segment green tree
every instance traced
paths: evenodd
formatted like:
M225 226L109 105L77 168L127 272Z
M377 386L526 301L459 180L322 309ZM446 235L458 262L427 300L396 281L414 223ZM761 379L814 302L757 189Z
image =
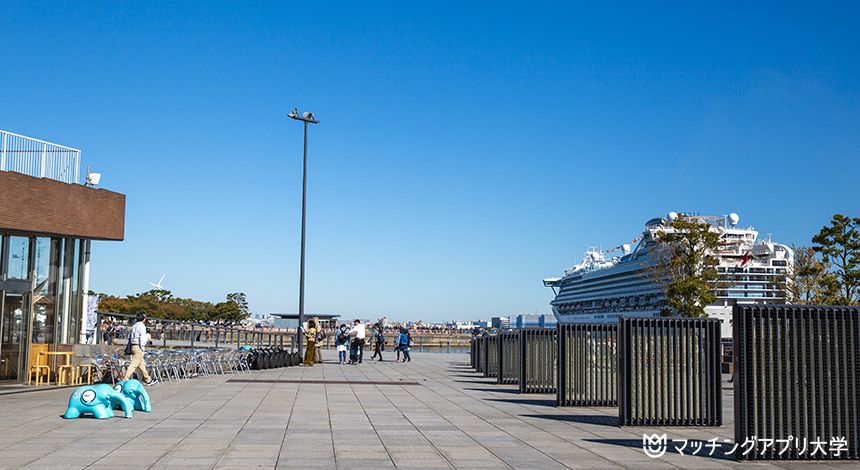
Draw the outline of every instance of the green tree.
M227 301L236 304L239 314L242 317L239 319L245 319L251 316L251 314L247 300L245 294L241 292L231 293L227 295Z
M247 302L243 293L228 294L227 301L215 304L211 302L185 298L174 297L170 291L162 290L152 290L147 292L128 296L124 298L100 294L100 301L99 310L105 312L132 314L140 310L145 311L150 317L176 320L197 321L217 321L222 320L237 321L247 318Z
M830 270L830 263L819 259L813 247L792 247L794 252L794 262L790 274L790 281L787 286L790 302L802 304L824 304L837 302L840 294L838 280Z
M664 310L663 314L678 314L685 317L706 317L705 307L717 301L714 288L719 278L717 270L718 260L715 255L719 242L719 233L712 230L711 226L705 222L682 216L680 216L669 225L670 230L659 233L657 240L659 244L656 255L658 259L655 268L658 279L664 286L664 291L669 307Z
M814 251L821 255L823 261L832 265L839 287L840 292L836 302L850 305L857 302L860 291L860 218L851 218L838 213L833 216L830 226L825 226L812 238Z

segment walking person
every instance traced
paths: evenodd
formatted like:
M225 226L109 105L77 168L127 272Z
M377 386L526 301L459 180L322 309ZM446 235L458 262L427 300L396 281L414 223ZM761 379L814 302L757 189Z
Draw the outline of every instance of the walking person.
M402 362L411 362L410 351L411 340L411 336L407 329L403 328L398 338L398 345L403 354Z
M361 365L363 358L363 351L365 343L366 333L365 325L358 319L354 319L354 324L350 332L352 339L350 351L350 363L353 364L357 363Z
M335 339L336 350L338 351L339 364L343 364L347 362L347 354L349 339L349 330L345 324L341 324L337 332Z
M401 353L402 349L400 343L400 333L402 333L404 329L403 327L399 327L398 332L398 334L396 335L394 343L395 343L395 348L396 356L395 361L398 362L401 360Z
M308 321L308 327L305 332L305 336L307 344L303 366L313 366L314 364L316 346L317 330L317 326L313 319Z
M385 341L381 322L375 325L373 336L373 349L374 353L370 359L374 359L378 356L378 361L383 361L382 353L384 350L385 345Z
M146 368L146 364L144 358L144 352L148 335L145 324L146 314L142 311L138 311L135 316L136 321L129 333L129 338L125 353L130 355L131 359L124 375L123 380L130 380L136 369L140 369L145 385L154 385L157 381L150 376Z

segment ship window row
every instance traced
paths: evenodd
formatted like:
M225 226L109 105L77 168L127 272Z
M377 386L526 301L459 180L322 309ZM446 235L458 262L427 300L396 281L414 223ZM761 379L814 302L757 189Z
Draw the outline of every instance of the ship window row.
M751 275L747 276L735 275L722 275L718 278L722 281L738 282L759 281L773 282L774 276L760 275Z
M787 270L783 268L752 268L730 267L729 268L723 267L718 267L718 273L737 274L751 273L758 274L786 274Z

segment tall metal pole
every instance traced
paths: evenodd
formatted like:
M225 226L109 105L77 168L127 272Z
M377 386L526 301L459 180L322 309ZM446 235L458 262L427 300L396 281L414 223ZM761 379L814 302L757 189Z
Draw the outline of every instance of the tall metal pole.
M302 121L304 125L303 173L302 194L302 211L301 234L300 273L299 306L298 325L296 331L296 340L298 343L298 354L303 357L302 327L304 322L304 290L305 266L306 215L307 177L307 156L308 134L308 124L317 124L320 122L315 119L313 113L308 112L300 113L295 107L288 115L291 119Z
M304 322L304 289L305 267L305 248L306 226L306 204L307 182L307 152L308 130L308 122L304 121L304 140L303 163L302 211L301 230L300 278L299 303L299 324L297 328L298 354L303 358L303 344L301 336L301 329Z

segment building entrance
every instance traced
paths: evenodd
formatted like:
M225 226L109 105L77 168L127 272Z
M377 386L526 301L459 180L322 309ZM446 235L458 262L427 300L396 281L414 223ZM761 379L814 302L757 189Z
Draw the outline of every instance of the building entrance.
M26 380L28 361L27 351L28 347L27 334L28 328L31 296L29 292L18 292L13 288L0 291L0 380L15 380L22 381ZM4 283L0 282L0 287Z

